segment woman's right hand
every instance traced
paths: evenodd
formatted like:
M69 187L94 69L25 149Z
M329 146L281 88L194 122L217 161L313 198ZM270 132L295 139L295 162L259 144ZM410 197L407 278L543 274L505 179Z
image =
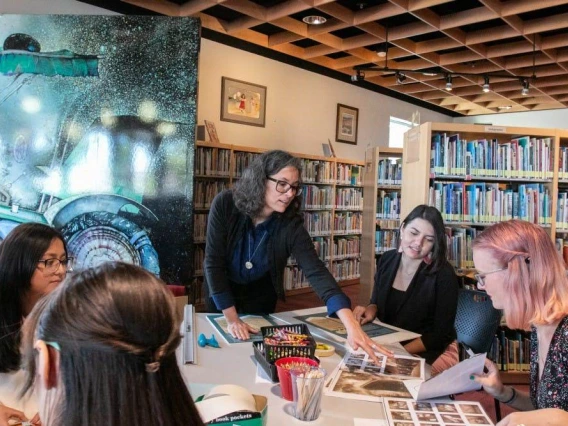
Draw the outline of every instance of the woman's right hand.
M499 400L504 400L508 399L509 395L504 395L506 389L501 380L499 374L498 368L493 362L488 359L485 360L485 365L487 372L473 376L475 381L481 384L486 392L495 398Z
M10 420L18 420L21 422L27 421L26 415L22 412L0 404L0 426L6 426L10 425Z
M370 322L374 320L376 316L378 308L375 304L371 304L366 307L360 306L356 306L353 311L356 320L362 325Z
M242 340L248 340L251 333L255 334L259 332L259 330L247 324L238 318L237 320L228 323L228 330L231 335L235 338Z

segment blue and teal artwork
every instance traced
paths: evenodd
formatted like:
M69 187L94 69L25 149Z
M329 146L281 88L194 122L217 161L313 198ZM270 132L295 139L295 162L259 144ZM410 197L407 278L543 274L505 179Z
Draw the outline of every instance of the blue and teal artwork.
M71 254L76 257L76 270L111 260L118 260L140 265L171 283L187 284L191 276L191 253L194 145L196 125L197 68L200 39L200 25L198 19L145 16L0 15L0 241L19 223L33 221L47 224L60 230L65 237Z

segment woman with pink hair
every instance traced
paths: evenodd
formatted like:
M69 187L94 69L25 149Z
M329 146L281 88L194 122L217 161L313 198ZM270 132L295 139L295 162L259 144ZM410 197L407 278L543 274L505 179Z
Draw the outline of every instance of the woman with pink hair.
M542 227L519 220L511 220L490 226L473 241L473 258L477 274L478 288L485 290L492 301L494 307L503 310L507 326L513 329L531 330L530 354L530 393L524 393L502 383L496 365L486 360L487 373L471 377L483 386L484 390L500 401L519 411L510 414L497 425L568 425L568 281L564 264L550 237Z

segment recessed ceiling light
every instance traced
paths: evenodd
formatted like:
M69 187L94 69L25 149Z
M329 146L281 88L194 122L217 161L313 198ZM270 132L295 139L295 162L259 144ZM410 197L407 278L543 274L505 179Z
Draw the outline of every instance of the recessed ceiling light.
M512 109L512 105L506 105L504 106L498 106L498 109L503 110L508 110Z
M301 20L306 23L310 25L319 25L324 24L327 20L325 17L316 15L310 15L305 17Z

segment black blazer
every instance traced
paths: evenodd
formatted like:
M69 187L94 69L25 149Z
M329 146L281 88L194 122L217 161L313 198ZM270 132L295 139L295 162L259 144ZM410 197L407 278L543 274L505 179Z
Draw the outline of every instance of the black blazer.
M316 253L312 239L303 225L303 218L299 214L289 218L280 214L276 216L275 223L271 230L266 254L269 260L271 279L279 299L285 300L283 277L288 257L293 255L317 295L327 304L328 299L336 295L344 294L329 271ZM217 195L213 200L209 214L208 221L204 265L204 277L211 295L230 291L228 268L237 244L241 239L245 230L247 216L236 208L231 190L225 190Z
M414 276L406 292L404 300L397 311L396 318L392 325L421 334L422 340L427 351L420 354L430 365L456 337L454 325L457 307L458 295L458 281L453 267L446 261L440 270L434 273L429 273L426 263L422 262ZM376 304L378 309L377 318L383 322L385 315L387 298L395 279L402 255L396 250L391 250L382 255L379 261L371 300L371 304Z

